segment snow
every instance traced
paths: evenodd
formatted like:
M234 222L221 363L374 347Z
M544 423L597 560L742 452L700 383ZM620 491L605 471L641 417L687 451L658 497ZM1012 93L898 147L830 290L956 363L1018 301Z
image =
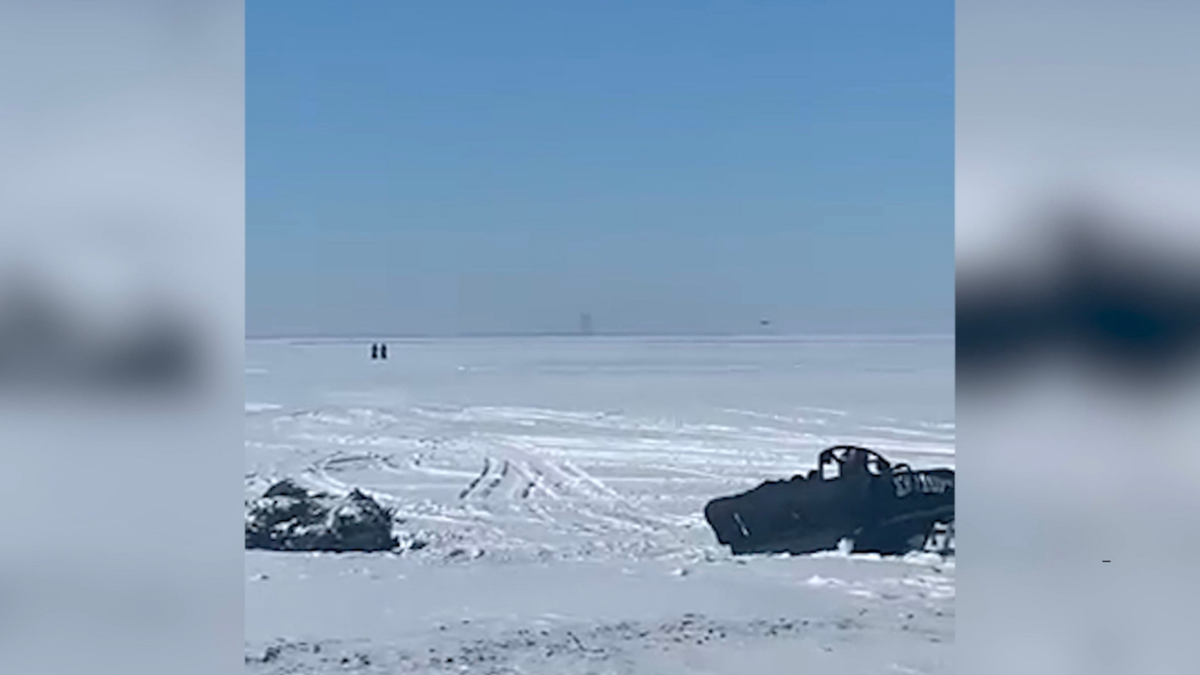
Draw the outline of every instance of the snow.
M257 402L251 402L247 401L245 404L245 411L248 413L266 412L279 409L282 407L276 404Z
M707 500L813 468L819 450L838 443L862 444L919 468L954 465L953 343L949 340L540 338L389 341L389 360L371 361L368 341L249 342L247 346L246 492L249 499L280 478L340 495L355 487L397 511L401 552L375 554L246 553L246 629L248 673L306 672L653 673L738 673L791 671L949 673L954 635L954 563L933 554L893 559L834 551L815 555L734 558L716 544L700 513Z

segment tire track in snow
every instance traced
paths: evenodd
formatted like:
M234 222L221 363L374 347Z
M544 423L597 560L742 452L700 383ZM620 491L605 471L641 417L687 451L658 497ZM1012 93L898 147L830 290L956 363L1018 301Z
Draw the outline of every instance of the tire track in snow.
M484 457L484 465L481 471L459 494L459 500L466 500L490 472L492 463L490 457Z
M470 478L478 474L474 472L430 467L423 464L424 457L421 453L410 457L409 463L409 467L412 471L430 476L438 476L457 479ZM398 468L395 473L403 473Z
M480 492L480 497L486 499L501 485L509 474L510 466L509 460L503 459L501 469L497 472L493 472L493 475L489 478L487 483Z
M341 496L347 495L356 489L363 494L385 504L394 504L401 501L398 497L389 493L358 486L351 486L329 474L329 467L331 463L343 459L340 455L336 454L319 460L304 471L304 475L308 476L308 482L318 490Z

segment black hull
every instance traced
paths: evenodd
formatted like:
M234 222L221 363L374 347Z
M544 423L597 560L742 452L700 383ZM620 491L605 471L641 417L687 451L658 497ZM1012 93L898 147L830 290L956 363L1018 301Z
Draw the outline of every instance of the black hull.
M852 539L854 551L897 555L921 548L937 523L951 523L954 519L954 471L946 469L890 474L824 481L817 479L765 483L746 493L712 500L705 507L705 518L720 543L729 547L733 554L789 553L798 555L836 549L842 539Z

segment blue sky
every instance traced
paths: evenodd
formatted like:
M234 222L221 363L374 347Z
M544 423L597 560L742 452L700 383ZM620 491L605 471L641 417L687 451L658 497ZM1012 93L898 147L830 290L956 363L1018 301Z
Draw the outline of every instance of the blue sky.
M953 2L947 1L705 2L437 2L264 0L247 4L247 330L251 335L452 334L572 331L582 311L593 313L598 331L661 333L755 333L765 317L776 332L951 332L953 324Z

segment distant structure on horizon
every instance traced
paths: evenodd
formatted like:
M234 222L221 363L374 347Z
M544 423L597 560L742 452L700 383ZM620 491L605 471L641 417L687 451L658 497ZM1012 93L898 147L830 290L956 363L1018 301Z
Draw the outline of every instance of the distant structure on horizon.
M591 313L583 313L580 317L580 335L590 336L594 334L594 329Z

